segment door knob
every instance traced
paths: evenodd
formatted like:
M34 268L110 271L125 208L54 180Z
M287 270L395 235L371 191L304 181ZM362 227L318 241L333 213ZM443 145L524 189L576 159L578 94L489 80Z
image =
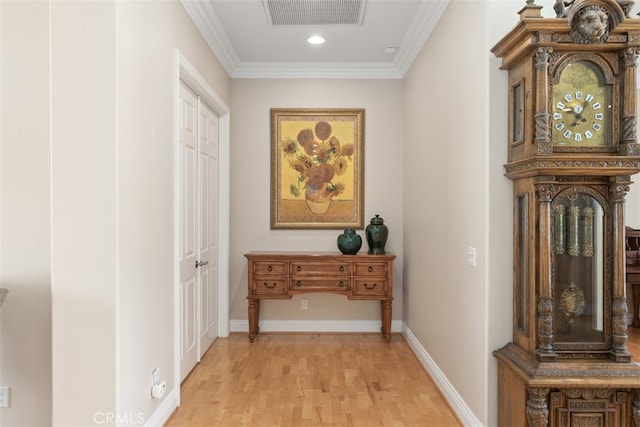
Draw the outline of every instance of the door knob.
M196 260L195 266L196 268L207 265L210 262L208 261L200 261Z

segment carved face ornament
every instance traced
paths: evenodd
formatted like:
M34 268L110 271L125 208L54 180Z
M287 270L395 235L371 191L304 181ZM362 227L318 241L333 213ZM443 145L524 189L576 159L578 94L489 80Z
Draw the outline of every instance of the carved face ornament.
M608 36L609 31L608 18L607 12L602 8L598 6L588 6L579 11L572 23L572 38L577 43L593 43L604 42Z

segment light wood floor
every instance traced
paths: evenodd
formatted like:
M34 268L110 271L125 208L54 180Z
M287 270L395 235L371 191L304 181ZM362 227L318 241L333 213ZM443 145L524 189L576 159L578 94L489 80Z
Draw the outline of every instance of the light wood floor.
M640 362L640 329L629 326L628 329L628 338L627 342L628 350L633 356L633 360L636 362Z
M250 344L246 334L233 334L228 338L219 338L183 383L181 389L181 406L170 418L165 426L220 426L224 427L245 426L364 426L457 426L461 425L437 388L401 335L393 334L391 343L386 344L379 334L263 334Z
M247 426L311 426L315 425L338 426L457 426L461 425L436 387L401 335L394 335L390 344L385 344L378 334L262 334L251 345L245 334L233 334L228 338L218 339L199 364L184 382L181 389L182 405L172 416L165 426L219 426L224 427ZM628 349L640 363L640 329L629 327Z

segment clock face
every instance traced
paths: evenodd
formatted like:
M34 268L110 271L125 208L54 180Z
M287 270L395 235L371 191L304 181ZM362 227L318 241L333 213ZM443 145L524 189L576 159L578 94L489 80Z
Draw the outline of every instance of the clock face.
M554 85L551 110L552 139L554 146L583 147L606 147L611 145L611 89L609 85L604 84L600 71L596 66L587 61L579 61L566 66L561 75L559 83Z

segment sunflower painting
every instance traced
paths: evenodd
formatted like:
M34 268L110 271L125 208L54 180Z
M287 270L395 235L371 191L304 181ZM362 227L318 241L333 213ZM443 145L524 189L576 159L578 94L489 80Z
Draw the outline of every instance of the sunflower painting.
M363 165L364 109L271 109L271 157L272 167L271 190L271 228L363 228Z

